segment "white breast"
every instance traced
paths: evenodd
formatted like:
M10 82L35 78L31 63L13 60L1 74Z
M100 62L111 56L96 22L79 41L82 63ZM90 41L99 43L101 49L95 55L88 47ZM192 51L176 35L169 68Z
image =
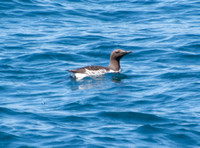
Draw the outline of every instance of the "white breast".
M71 73L73 74L73 78L74 77L78 80L80 80L84 78L84 77L93 76L97 76L102 75L106 73L117 73L121 71L112 71L114 70L107 71L106 69L92 70L85 69L85 73Z
M106 69L92 70L84 69L86 70L86 74L89 76L96 76L101 75L107 73L107 70Z

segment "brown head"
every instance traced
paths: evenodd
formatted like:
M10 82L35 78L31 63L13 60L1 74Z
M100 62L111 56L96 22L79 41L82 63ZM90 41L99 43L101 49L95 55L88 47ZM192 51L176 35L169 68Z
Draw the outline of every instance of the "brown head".
M120 60L123 56L132 52L133 51L126 51L121 49L117 49L113 51L112 52L110 56L110 61L109 68L115 71L119 71L120 69Z

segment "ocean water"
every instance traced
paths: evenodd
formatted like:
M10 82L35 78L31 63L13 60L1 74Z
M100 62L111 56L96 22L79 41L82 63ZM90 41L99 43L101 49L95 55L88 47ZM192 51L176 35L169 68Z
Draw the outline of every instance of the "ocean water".
M200 147L200 4L199 0L169 0L165 1L157 0L103 0L99 1L89 0L0 0L0 148L20 148L24 147L35 148L40 147L69 148L105 148L164 147ZM72 79L67 70L89 65L96 65L107 66L109 62L109 55L116 48L134 51L121 60L122 70L120 74L108 74L93 78L88 77L80 81Z

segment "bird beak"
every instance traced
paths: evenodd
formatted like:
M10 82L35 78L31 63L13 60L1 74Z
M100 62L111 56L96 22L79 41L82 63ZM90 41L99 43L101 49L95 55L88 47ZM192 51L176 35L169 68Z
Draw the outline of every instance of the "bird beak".
M132 51L125 51L125 55L126 54L132 53Z

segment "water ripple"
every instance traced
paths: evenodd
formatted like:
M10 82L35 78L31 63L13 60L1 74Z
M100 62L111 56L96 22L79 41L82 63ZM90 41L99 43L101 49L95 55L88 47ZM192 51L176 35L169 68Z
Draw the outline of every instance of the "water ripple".
M121 0L93 1L89 0L68 0L62 1L42 0L7 0L0 2L0 30L1 34L0 41L0 114L1 118L0 125L0 147L97 147L101 148L108 147L196 147L200 146L199 96L200 83L199 78L200 62L199 41L200 35L198 31L200 22L199 1L195 0L191 1L185 0L178 2L174 0L167 1L151 0L129 0L125 2ZM120 74L108 74L98 77L90 77L77 81L71 78L67 70L89 65L95 65L108 66L110 53L115 47L133 51L133 53L122 58L121 63L122 70Z

